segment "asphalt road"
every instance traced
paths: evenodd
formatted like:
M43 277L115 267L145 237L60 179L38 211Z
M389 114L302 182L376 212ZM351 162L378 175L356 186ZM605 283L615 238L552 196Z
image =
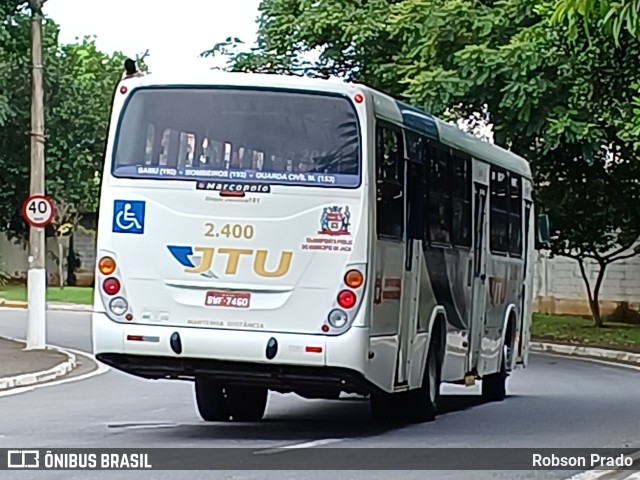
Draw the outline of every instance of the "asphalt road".
M446 409L435 422L420 425L385 428L372 424L366 401L309 401L290 395L271 395L265 422L257 424L206 424L200 420L194 407L191 384L161 381L145 381L112 371L83 380L38 389L24 394L0 397L0 448L127 447L245 447L264 449L296 445L324 447L377 447L382 449L410 447L498 447L559 448L574 447L593 448L640 447L640 372L583 361L533 355L529 369L516 372L509 382L510 397L502 403L480 404L476 389L444 386ZM29 478L92 478L161 479L262 478L283 480L303 477L311 479L390 478L466 478L471 474L475 478L567 478L578 472L561 471L459 472L295 472L133 472L49 472ZM49 311L47 343L89 352L91 347L89 314ZM26 311L0 309L0 334L24 339ZM3 472L2 478L13 478L13 474Z

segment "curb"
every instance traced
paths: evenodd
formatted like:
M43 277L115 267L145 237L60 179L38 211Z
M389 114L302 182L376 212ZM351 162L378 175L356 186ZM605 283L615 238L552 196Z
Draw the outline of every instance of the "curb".
M540 342L532 341L530 345L531 352L552 354L578 358L585 358L616 363L623 365L631 365L640 366L640 354L636 353L599 348L574 345Z
M20 375L11 377L0 378L0 392L10 390L14 388L31 386L37 384L51 381L69 373L76 367L77 362L76 355L60 348L48 346L45 349L57 351L66 355L69 359L48 370ZM7 340L17 341L12 339L7 338ZM26 344L23 340L21 343Z
M47 302L47 310L56 311L75 311L90 312L94 309L92 305L75 304L57 303ZM0 308L28 309L28 303L19 301L8 301L0 298Z

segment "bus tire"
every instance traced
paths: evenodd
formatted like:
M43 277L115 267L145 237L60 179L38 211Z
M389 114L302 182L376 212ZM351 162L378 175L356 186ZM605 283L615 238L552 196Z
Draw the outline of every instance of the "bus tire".
M234 385L227 388L228 394L227 402L229 412L233 421L244 422L253 422L260 421L264 416L266 409L268 397L268 389L261 387L237 386Z
M503 349L499 372L485 376L482 380L481 394L485 402L492 402L503 401L506 397L506 382L508 377L507 368L507 358L506 349Z
M204 421L213 422L218 422L229 421L231 416L228 407L227 393L225 388L212 380L206 379L196 379L195 384L195 396L197 409L199 414Z
M369 400L372 416L376 422L390 422L398 420L398 405L399 403L398 398L399 394L387 393L383 393L381 394L372 394Z
M432 336L430 344L421 387L408 393L406 412L409 416L409 421L418 423L434 421L437 415L440 396L441 374L441 365L439 347L439 340Z
M372 395L370 399L371 410L375 419L379 421L385 421L419 423L433 421L437 417L438 404L440 396L441 372L441 365L439 351L439 341L435 337L430 343L427 361L421 387L407 392L388 394Z

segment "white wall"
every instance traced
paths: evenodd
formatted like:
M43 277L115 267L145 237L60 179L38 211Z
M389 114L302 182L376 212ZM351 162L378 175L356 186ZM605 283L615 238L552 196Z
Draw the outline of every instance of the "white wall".
M575 260L564 257L549 258L548 252L539 252L536 257L536 270L535 293L537 310L549 313L565 313L588 314L587 291L578 264ZM610 312L619 302L628 302L634 308L638 309L640 305L640 255L630 259L612 264L607 267L606 274L601 290L600 297L603 313ZM594 286L597 278L599 267L596 262L590 262L585 265L590 284Z
M2 233L0 233L0 270L5 272L14 278L19 279L26 279L26 274L28 267L28 256L26 247L12 242ZM91 234L83 232L77 232L74 238L74 247L81 257L80 259L81 263L80 272L86 272L92 275L95 267L95 239ZM57 257L57 245L55 239L49 238L47 244L46 267L48 271L50 281L57 281L57 265L50 253L55 253ZM80 275L86 277L86 275Z

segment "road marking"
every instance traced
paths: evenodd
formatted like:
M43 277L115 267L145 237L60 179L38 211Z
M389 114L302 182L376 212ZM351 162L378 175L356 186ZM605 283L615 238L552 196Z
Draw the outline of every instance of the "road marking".
M616 473L621 473L626 471L618 469L612 469L610 470L593 470L582 472L571 477L565 480L596 480L611 476ZM629 476L621 476L617 478L620 480L640 480L640 472L636 471L629 471ZM640 460L640 450L634 452L628 456L634 460L634 464Z
M311 441L298 444L288 445L280 447L256 451L253 455L262 455L280 453L288 449L300 449L313 448L319 446L343 441L343 439L322 439L320 440Z
M607 470L603 471L589 471L574 475L566 480L596 480L603 479L609 477L615 473L621 473L625 471L617 470ZM640 472L627 472L630 474L627 476L617 476L617 480L640 480Z
M94 361L97 365L97 369L82 375L50 382L24 387L12 389L5 392L0 392L0 397L6 397L30 392L37 389L47 387L55 386L64 384L83 380L106 373L110 368L96 360L93 354L74 349L60 347L51 345L49 346L62 349L81 356L87 357ZM3 337L15 341L24 342L24 340L15 338Z
M179 424L173 423L154 423L135 423L111 424L107 424L107 428L114 429L123 429L132 430L145 429L168 428L173 428L179 426Z

